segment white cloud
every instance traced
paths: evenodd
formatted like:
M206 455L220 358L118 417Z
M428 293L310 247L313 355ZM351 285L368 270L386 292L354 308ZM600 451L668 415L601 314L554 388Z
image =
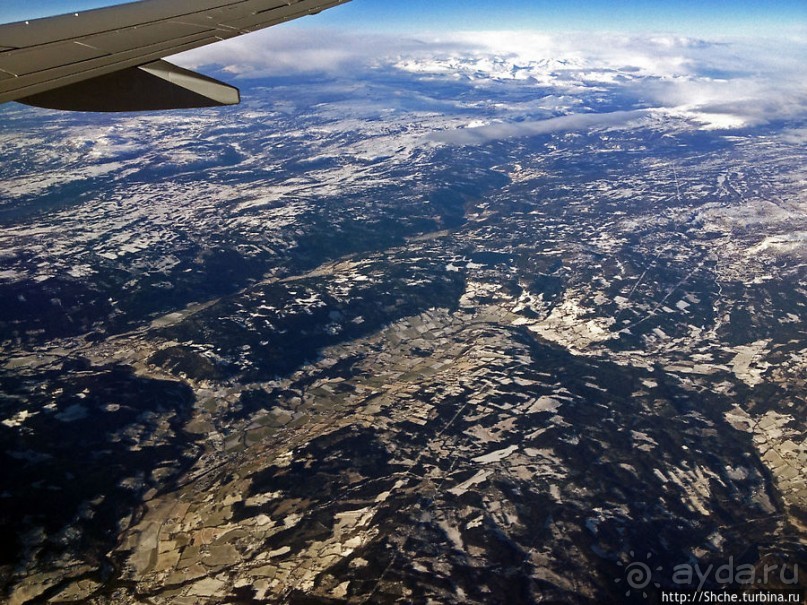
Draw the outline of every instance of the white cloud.
M429 137L430 141L455 145L477 145L491 141L517 137L530 136L560 132L565 132L595 128L624 126L635 120L645 117L648 113L642 110L601 113L575 114L531 122L507 123L497 123L436 133Z
M794 129L788 129L782 132L781 138L784 142L795 145L807 145L807 128L798 128Z
M601 34L554 34L519 32L454 33L439 37L353 34L342 31L301 29L288 27L264 31L180 55L177 62L194 69L213 64L239 78L325 73L357 78L372 71L386 70L421 79L454 79L475 87L508 80L519 80L536 87L536 106L548 98L566 99L561 111L573 111L585 96L597 91L619 95L629 109L656 109L713 129L758 125L775 120L807 117L807 84L802 74L807 59L807 39L795 35L783 40L704 40L678 36ZM491 125L451 137L454 141L489 140L494 132L506 137L542 132L547 128L584 128L596 125L596 120L586 112L566 121L547 121ZM599 118L607 124L622 113Z
M172 60L185 67L196 69L206 66L216 66L240 78L258 78L270 76L283 76L304 73L332 73L344 75L356 74L380 65L390 64L396 57L441 52L451 48L459 52L464 48L459 42L451 45L437 41L425 42L416 38L386 35L353 34L338 30L285 27L274 29L269 29L204 47L175 56Z

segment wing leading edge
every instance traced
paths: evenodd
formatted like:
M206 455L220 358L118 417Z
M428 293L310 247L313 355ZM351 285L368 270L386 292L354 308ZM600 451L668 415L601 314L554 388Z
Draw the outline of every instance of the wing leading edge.
M179 0L142 0L137 2L79 13L4 25L0 25L0 103L14 101L57 109L91 111L129 111L229 105L239 103L238 89L163 61L164 57L268 27L333 7L350 0Z

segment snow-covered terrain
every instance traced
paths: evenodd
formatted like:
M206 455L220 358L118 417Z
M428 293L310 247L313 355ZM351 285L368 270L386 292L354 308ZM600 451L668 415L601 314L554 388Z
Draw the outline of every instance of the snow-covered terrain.
M70 115L12 106L0 108L0 544L0 587L7 602L172 603L272 602L624 603L624 571L634 553L652 554L659 586L676 589L670 570L680 563L721 566L731 557L756 565L804 562L807 497L806 195L804 43L782 57L769 42L655 36L498 34L348 39L320 32L290 30L179 58L239 80L245 104L233 108L144 115Z

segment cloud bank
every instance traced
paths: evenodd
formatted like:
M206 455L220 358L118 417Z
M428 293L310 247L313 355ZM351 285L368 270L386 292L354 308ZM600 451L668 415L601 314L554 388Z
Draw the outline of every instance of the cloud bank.
M261 32L180 55L177 62L191 68L217 67L238 79L320 74L357 79L384 72L417 79L422 82L449 80L477 88L513 81L536 89L536 105L543 99L564 99L554 113L578 113L542 121L505 122L465 129L461 134L434 136L435 140L464 144L475 144L497 138L606 126L635 119L639 115L632 111L592 115L597 110L584 104L594 92L620 97L628 110L659 110L711 129L756 126L776 121L807 118L807 80L802 76L807 59L807 36L768 40L738 39L708 40L669 35L570 34L566 35L522 32L453 33L444 36L384 35L354 35L341 31L301 29L288 27Z
M574 114L530 122L508 123L497 123L436 133L428 139L434 142L456 145L479 145L492 141L518 137L584 130L593 128L614 127L624 126L634 120L646 117L648 112L642 110L601 113Z

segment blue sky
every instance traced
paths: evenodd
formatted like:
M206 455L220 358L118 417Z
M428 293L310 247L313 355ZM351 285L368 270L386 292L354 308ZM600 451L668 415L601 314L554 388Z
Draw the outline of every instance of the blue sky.
M494 29L527 29L551 31L577 30L640 31L661 31L703 36L714 35L773 35L807 25L807 0L799 0L606 0L355 0L350 4L301 21L301 25L324 27L331 25L358 30L444 31ZM88 9L122 2L111 0L22 0L1 0L0 5L0 23Z

